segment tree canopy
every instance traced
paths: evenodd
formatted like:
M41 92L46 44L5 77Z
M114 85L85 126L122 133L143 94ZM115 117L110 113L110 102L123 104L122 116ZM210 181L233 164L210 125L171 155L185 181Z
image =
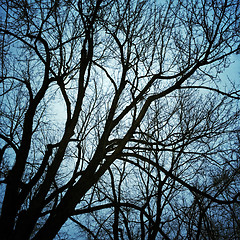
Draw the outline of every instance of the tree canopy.
M1 0L0 45L1 60L0 91L0 235L2 240L27 239L40 240L80 238L89 239L240 239L240 190L239 185L240 163L239 101L240 97L239 76L231 75L224 77L224 70L232 66L232 58L240 52L240 4L238 0L166 0L162 1L116 0L50 0Z

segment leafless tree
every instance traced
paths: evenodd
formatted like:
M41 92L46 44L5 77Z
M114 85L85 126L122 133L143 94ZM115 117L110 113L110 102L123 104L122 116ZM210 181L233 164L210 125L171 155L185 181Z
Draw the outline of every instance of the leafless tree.
M0 233L1 239L32 239L37 240L63 238L65 224L69 222L79 227L77 231L92 239L212 239L239 239L239 203L239 115L238 102L240 98L236 75L227 82L222 80L224 69L231 65L231 56L239 52L240 5L238 0L166 1L110 0L60 1L36 0L6 1L1 1L1 71L0 146L1 206Z

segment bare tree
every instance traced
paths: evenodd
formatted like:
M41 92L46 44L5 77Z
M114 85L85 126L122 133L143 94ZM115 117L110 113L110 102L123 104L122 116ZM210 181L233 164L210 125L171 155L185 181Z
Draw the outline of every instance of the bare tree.
M239 128L239 112L237 102L240 98L237 79L230 79L229 83L221 80L221 73L231 64L230 56L239 52L240 3L236 0L214 1L133 1L129 0L43 1L1 1L1 109L0 124L1 204L0 235L2 239L53 239L69 219L79 226L79 232L83 232L92 239L223 239L231 235L232 240L239 238Z

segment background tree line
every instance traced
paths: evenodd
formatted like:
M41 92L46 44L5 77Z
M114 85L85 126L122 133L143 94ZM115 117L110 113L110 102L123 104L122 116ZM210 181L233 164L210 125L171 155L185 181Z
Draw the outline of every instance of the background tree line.
M227 81L222 79L225 68L231 66L231 56L239 53L240 35L240 4L238 0L168 0L164 1L112 0L82 0L77 1L23 0L1 1L0 43L1 47L0 108L0 202L1 209L0 234L2 240L25 239L68 239L74 225L74 237L91 239L240 239L239 176L240 172L239 143L239 76L233 76Z

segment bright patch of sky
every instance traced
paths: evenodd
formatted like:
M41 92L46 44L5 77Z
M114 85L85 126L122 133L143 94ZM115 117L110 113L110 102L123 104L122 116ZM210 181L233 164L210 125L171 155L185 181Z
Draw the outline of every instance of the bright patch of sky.
M233 54L230 58L231 64L230 62L230 66L223 71L224 72L220 74L220 76L223 81L228 81L230 80L235 83L235 84L239 86L240 84L240 54L236 55L237 54Z

